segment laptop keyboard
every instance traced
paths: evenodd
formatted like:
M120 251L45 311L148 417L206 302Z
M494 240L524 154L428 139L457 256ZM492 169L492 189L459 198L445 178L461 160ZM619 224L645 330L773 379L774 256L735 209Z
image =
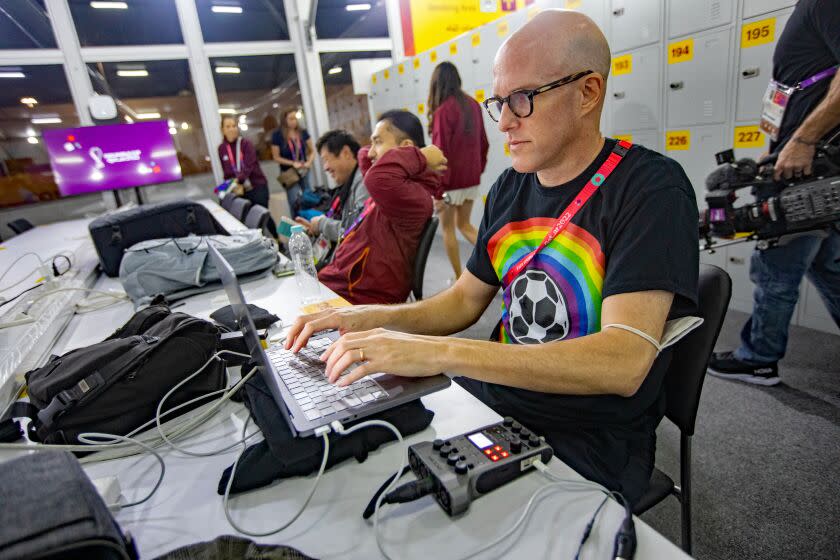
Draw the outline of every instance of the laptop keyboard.
M311 421L388 397L388 393L372 378L366 377L355 382L346 387L341 388L329 383L325 375L325 364L318 358L333 341L326 338L312 340L297 355L279 345L270 347L267 351L267 355L285 384L303 411L307 419Z

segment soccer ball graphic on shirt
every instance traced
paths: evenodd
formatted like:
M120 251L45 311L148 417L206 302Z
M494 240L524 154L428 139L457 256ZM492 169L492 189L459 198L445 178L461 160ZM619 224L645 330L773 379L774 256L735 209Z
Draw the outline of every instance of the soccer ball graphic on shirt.
M532 269L520 275L515 279L510 291L509 326L512 337L518 342L524 344L539 344L562 339L569 333L569 319L566 303L562 293L552 278L542 270Z

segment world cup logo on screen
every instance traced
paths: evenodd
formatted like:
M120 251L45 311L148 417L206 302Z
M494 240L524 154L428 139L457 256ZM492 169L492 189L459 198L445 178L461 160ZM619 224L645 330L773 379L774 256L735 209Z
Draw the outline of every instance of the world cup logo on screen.
M102 169L105 167L105 163L103 160L103 152L101 148L97 147L93 147L89 149L88 154L94 162L95 169Z

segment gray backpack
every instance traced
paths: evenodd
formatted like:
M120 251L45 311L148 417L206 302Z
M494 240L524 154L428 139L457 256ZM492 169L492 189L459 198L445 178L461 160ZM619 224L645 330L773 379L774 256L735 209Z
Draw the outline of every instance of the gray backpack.
M271 269L278 259L278 249L274 240L263 236L259 230L244 230L230 235L186 236L188 237L150 240L137 243L126 250L120 266L119 278L126 292L137 306L147 305L157 295L164 295L169 302L192 295L217 289L220 277L208 255L208 243L213 244L231 265L238 276L250 276L259 275Z

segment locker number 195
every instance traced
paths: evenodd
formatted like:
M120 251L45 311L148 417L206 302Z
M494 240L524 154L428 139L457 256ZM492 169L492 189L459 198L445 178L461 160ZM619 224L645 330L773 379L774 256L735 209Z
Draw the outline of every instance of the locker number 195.
M741 48L749 48L765 44L770 43L774 40L776 18L770 18L742 26L742 35Z

